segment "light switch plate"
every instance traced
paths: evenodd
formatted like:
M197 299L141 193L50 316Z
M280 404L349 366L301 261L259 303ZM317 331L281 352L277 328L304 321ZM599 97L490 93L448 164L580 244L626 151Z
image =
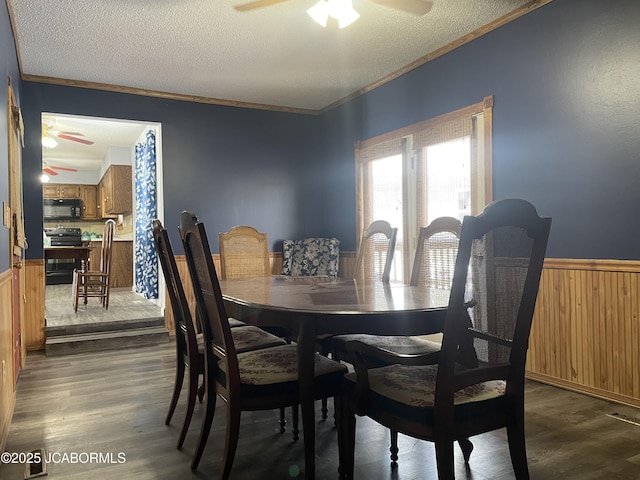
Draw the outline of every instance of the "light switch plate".
M11 222L11 211L10 207L5 203L7 202L3 202L3 225L8 228L10 228Z

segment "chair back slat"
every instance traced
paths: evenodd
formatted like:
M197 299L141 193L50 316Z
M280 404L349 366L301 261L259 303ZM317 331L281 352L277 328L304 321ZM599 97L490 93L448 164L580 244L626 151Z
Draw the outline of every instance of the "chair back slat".
M391 227L390 223L384 220L378 220L371 223L363 233L358 250L354 271L354 278L369 281L375 280L387 283L390 281L391 268L395 249L397 233L398 229Z
M100 272L109 275L111 267L112 251L113 241L116 224L114 220L110 219L105 222L101 249Z
M232 396L240 396L240 380L237 356L219 283L204 225L199 221L194 213L185 211L182 215L179 229L197 304L201 317L203 334L205 339L205 353L208 378L216 378L215 371L224 371L226 376L226 383L217 387L226 391L221 394L229 401Z
M175 259L172 247L166 230L159 220L153 220L153 235L165 281L176 328L176 345L180 355L187 355L192 359L197 359L198 350L196 329L193 321ZM180 357L179 361L183 361Z
M446 303L449 297L454 276L455 264L462 225L458 219L451 217L440 217L433 220L427 227L420 227L412 270L410 284L414 286L421 286L430 290L434 296L438 296Z

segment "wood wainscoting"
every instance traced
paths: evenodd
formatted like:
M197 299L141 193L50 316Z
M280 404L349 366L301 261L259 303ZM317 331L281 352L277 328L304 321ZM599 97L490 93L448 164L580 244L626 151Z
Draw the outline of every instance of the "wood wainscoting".
M527 377L538 381L640 408L640 333L639 322L640 300L640 261L546 259L543 271L531 335L527 363Z
M13 345L12 298L12 270L10 269L0 273L0 360L1 364L0 375L0 451L4 451L5 442L7 437L13 411L15 400L15 386L13 380L14 359L13 354Z

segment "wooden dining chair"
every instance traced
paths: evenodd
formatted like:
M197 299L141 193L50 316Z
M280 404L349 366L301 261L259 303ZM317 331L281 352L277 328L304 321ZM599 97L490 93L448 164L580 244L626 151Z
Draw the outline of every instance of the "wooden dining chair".
M204 226L192 212L183 212L180 224L180 233L197 304L201 308L205 345L205 384L206 408L197 448L191 465L192 469L197 468L208 438L218 396L227 403L227 426L221 479L225 480L229 478L239 438L241 412L299 405L298 362L297 345L288 344L242 353L237 352L232 338L224 303ZM345 366L316 353L314 379L314 393L318 398L337 395L343 377L347 370Z
M240 278L271 276L267 233L258 232L255 228L248 226L234 226L229 231L219 234L219 240L221 275L222 280Z
M349 342L345 347L353 354L355 373L346 375L343 392L336 404L339 435L340 478L353 479L356 415L367 416L391 429L416 438L435 442L438 479L454 479L453 442L506 426L513 469L518 479L528 479L524 425L524 375L528 341L545 254L551 219L539 217L533 205L523 200L509 199L492 203L477 217L464 218L444 329L442 346L438 355L398 354L357 341ZM461 357L460 352L471 344L473 348L476 362L469 362L467 356ZM470 309L465 293L472 281L475 302ZM370 368L368 360L375 357L387 366Z
M437 295L443 298L443 304L447 302L451 288L462 223L453 217L440 217L435 219L427 227L421 227L419 231L410 284L428 289L432 295ZM355 340L399 354L437 355L441 347L441 338L442 334L439 332L427 335L403 336L388 336L364 334L351 334L332 336L325 344L325 348L335 360L354 362L346 348L347 343ZM390 429L390 455L392 466L397 463L399 450L397 431ZM468 453L468 445L464 441L461 446L464 453ZM377 362L378 366L384 365L380 360L370 359L370 362Z
M100 260L100 267L96 270L74 269L72 284L72 300L74 311L77 313L80 297L86 307L89 297L99 298L102 306L108 310L111 279L112 248L115 229L115 221L110 219L105 222L103 233Z
M185 373L188 372L188 390L187 409L181 432L177 444L178 450L182 447L193 413L197 396L202 401L204 389L199 391L198 383L199 376L205 374L204 339L202 334L197 333L197 324L194 323L168 235L161 222L156 219L153 223L153 234L167 288L175 325L176 339L176 374L171 402L165 421L166 426L171 422L182 388ZM237 351L241 352L285 344L284 340L268 333L256 327L242 324L232 329L232 338ZM284 431L284 407L281 411L281 431ZM293 425L296 430L298 425Z
M358 248L354 272L354 278L365 281L381 281L387 283L390 281L390 273L395 249L397 233L398 229L391 226L390 223L384 220L378 220L371 223L364 231Z

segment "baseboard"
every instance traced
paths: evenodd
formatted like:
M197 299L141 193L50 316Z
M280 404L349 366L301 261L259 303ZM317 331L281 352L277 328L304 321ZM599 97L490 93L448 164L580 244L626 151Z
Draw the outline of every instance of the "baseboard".
M604 400L630 406L636 408L640 408L640 398L635 398L609 391L579 384L541 374L532 372L526 372L525 378L549 385L583 394Z

